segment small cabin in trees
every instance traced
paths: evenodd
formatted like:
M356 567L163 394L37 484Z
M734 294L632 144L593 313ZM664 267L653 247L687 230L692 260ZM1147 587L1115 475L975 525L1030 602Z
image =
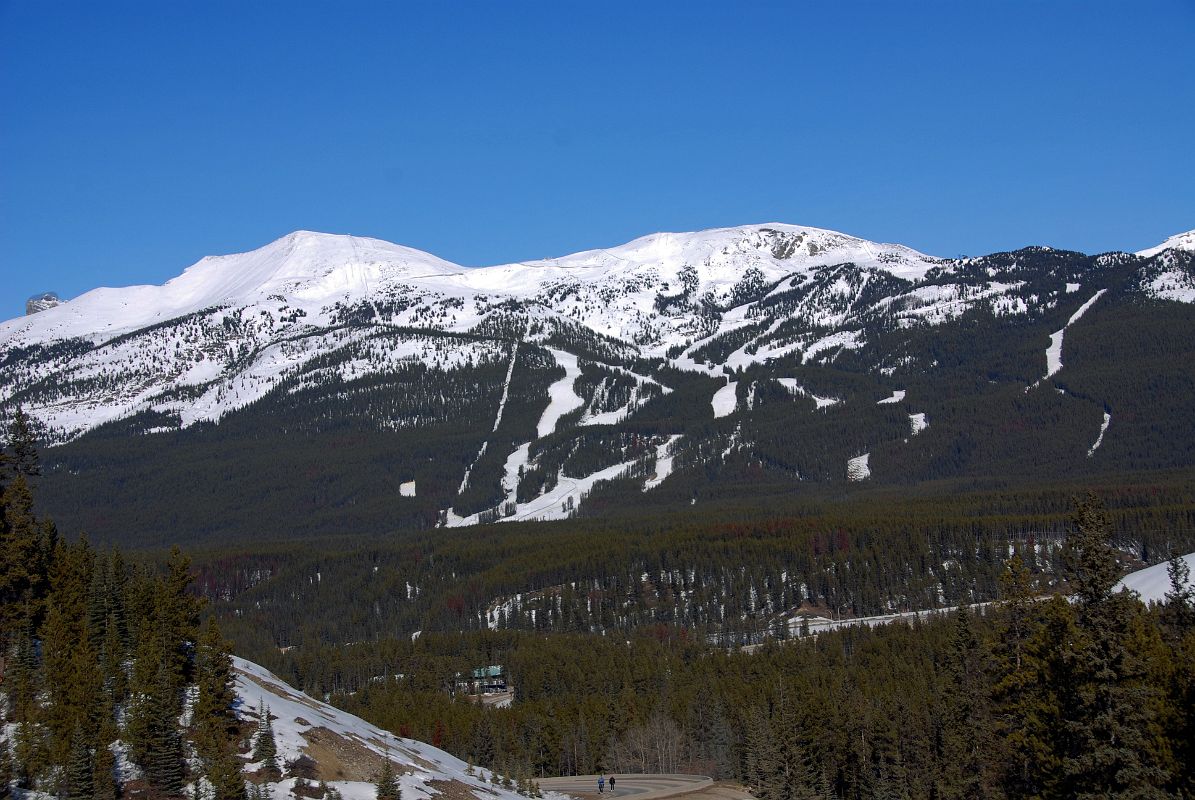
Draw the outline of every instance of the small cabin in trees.
M504 693L508 691L507 678L503 665L491 665L473 670L469 673L458 673L456 677L456 692L471 695L478 695Z

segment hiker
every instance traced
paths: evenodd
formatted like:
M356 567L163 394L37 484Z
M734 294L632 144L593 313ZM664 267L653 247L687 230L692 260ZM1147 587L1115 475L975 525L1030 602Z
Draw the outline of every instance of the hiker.
M599 793L604 793L605 781L604 776L598 776L597 782Z
M613 795L615 787L616 780L614 776L609 777L609 787Z

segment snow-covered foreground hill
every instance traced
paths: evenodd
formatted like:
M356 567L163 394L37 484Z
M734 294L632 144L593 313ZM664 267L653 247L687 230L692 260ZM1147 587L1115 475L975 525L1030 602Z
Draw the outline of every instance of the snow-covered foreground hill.
M514 799L522 796L489 783L487 770L473 770L479 774L470 775L466 763L437 748L415 740L399 738L356 717L296 691L259 665L234 657L235 685L241 718L257 723L259 705L269 708L281 765L305 755L317 762L320 776L347 800L375 800L376 790L372 780L379 774L384 759L389 759L399 777L404 800L415 800L442 796L456 799L472 796L479 800ZM273 797L281 800L290 797L296 781L293 777L269 785ZM545 793L546 797L564 800L564 795ZM250 772L261 765L247 765Z
M1115 591L1126 589L1137 593L1144 603L1157 603L1164 602L1166 593L1170 590L1170 583L1167 561L1126 575L1116 586ZM1186 563L1191 575L1195 575L1195 552L1182 557ZM1195 579L1191 579L1188 584L1195 588Z

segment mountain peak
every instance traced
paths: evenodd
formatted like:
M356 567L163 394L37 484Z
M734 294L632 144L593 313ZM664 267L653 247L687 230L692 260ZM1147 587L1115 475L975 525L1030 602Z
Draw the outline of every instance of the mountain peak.
M1186 232L1175 234L1159 245L1143 250L1137 252L1138 256L1151 257L1169 249L1175 249L1191 251L1195 251L1195 230L1191 230Z

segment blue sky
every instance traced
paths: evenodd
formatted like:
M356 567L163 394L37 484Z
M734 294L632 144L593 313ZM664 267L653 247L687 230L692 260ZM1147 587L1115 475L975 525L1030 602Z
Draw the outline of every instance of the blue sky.
M69 298L96 286L165 281L205 254L242 251L301 228L382 237L470 266L536 258L619 243L649 232L775 221L827 227L877 240L901 242L936 255L975 254L1039 243L1088 251L1142 248L1195 225L1195 1L1124 2L644 2L193 2L0 2L0 319L21 314L26 296L51 289Z

